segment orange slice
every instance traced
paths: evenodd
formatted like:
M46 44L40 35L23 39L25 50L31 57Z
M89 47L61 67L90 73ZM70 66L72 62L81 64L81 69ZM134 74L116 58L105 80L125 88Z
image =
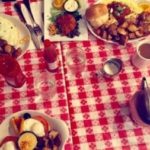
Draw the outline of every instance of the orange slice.
M52 3L55 8L58 9L62 9L63 8L64 0L53 0L53 3Z
M145 3L147 2L143 3L139 3L139 6L143 9L141 10L146 11L150 12L150 3Z

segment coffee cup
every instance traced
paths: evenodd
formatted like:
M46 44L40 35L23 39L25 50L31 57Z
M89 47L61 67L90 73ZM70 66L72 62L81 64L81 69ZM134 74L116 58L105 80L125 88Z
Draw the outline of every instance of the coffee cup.
M144 42L140 42L137 46L135 54L131 57L131 62L135 67L140 68L140 69L145 68L149 66L150 66L150 41L142 41Z

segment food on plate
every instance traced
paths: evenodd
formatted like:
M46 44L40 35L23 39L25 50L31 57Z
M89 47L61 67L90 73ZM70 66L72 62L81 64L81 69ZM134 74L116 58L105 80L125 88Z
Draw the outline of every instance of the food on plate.
M52 36L56 35L58 34L62 36L66 36L70 38L75 38L73 37L78 36L80 35L79 28L79 20L83 18L82 17L78 11L80 7L79 1L75 0L64 0L63 9L59 10L54 8L56 7L51 8L50 14L51 12L50 22L51 22L48 27L49 35Z
M62 9L64 4L64 1L66 0L53 0L52 4L54 8L58 9Z
M11 148L13 150L15 146L16 148L17 144L16 146L17 139L18 140L16 136L7 136L1 141L0 146L1 148L2 146L2 150L11 150L8 148Z
M23 116L24 119L28 119L32 117L31 116L29 113L24 113Z
M99 3L100 4L95 4L88 8L86 11L85 15L87 20L94 29L100 28L99 27L107 22L109 18L109 14L108 10L107 5Z
M21 126L21 132L27 131L31 131L35 133L36 135L40 137L45 136L45 133L43 124L39 121L35 119L30 118L25 120L24 120Z
M13 126L14 131L16 134L20 134L21 130L21 126L24 120L22 117L12 117L10 121L12 128Z
M143 11L147 11L150 12L150 3L142 2L143 3L139 3L139 7L141 7Z
M8 19L1 16L0 17L0 39L6 40L9 44L14 46L17 47L19 42L19 32L16 26L10 21Z
M9 142L4 143L1 148L1 150L16 150L17 149L17 145L12 141L7 141Z
M22 53L22 49L18 47L19 48L16 48L12 45L9 44L8 41L5 40L0 38L0 55L4 54L8 54L13 57L16 58Z
M10 125L15 132L16 135L11 136L7 136L1 141L0 145L0 149L5 150L17 150L15 149L24 150L34 150L32 149L41 150L58 150L61 144L61 138L59 133L57 130L53 129L52 124L46 120L43 116L39 115L32 116L32 115L28 113L24 113L24 114L20 116L16 116L12 117L10 121Z
M76 0L66 0L66 2L64 4L64 9L69 12L74 12L78 10L79 6L79 2Z
M125 17L131 13L131 11L130 7L129 7L125 4L118 2L112 2L112 3L107 5L107 6L109 9L109 10L114 17L118 20L120 21L120 19L124 19Z
M51 35L55 35L57 32L58 31L56 25L54 24L50 24L48 29L49 31L50 36Z
M58 26L59 32L63 35L67 35L72 32L75 28L77 24L77 22L74 16L70 14L63 14L65 15L60 15L56 20L56 26Z
M38 121L41 122L44 127L44 129L45 133L46 133L50 130L52 129L52 125L49 123L48 123L46 119L41 116L34 116L33 118Z
M48 138L49 136L49 144L51 148L52 146L53 143L54 145L59 147L61 143L60 137L58 131L54 130L51 130L49 133Z
M79 29L78 20L82 19L81 18L81 17L78 13L78 12L73 13L75 14L70 13L72 14L65 12L67 13L64 13L60 15L58 15L56 19L54 24L50 24L49 27L50 35L55 35L53 34L55 31L55 29L57 33L63 36L66 36L72 38L75 36L77 36L81 33L79 33Z
M135 2L135 0L131 1L132 0L103 0L100 2L107 5L112 3L113 2L121 2L123 4L128 5L126 6L130 7L131 11L133 12L133 11L137 14L142 12L141 6L140 8L138 4L138 3Z
M110 0L110 3L108 3L108 0L107 0L107 4L105 1L104 4L100 4L102 3L95 4L87 9L86 14L86 18L89 23L91 26L91 28L95 34L103 39L105 39L109 41L113 41L118 43L122 45L124 45L130 40L137 39L146 36L150 34L150 12L142 10L134 1L134 6L130 5L130 4L128 0L119 1L119 0L112 1ZM106 6L108 10L108 15L109 17L102 23L96 24L96 25L89 19L87 13L94 5L94 9L96 5L106 5ZM97 17L94 17L94 14L93 17L94 18L97 19ZM91 20L93 21L95 19Z
M37 142L37 138L36 135L32 132L26 131L28 132L25 132L21 133L21 134L18 139L17 144L20 150L32 150L36 148L38 140Z

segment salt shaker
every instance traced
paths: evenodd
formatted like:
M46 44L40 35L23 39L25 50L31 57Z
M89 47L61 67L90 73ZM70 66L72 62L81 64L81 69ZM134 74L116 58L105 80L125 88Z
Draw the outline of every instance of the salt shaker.
M58 55L57 50L55 46L51 41L47 40L45 40L44 43L44 57L46 61L46 66L48 70L48 71L52 72L56 72L58 70L59 66Z

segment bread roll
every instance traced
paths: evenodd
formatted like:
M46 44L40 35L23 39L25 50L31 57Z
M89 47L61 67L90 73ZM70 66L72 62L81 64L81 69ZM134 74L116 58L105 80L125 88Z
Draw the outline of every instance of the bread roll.
M87 20L93 28L97 29L98 28L102 25L106 23L108 21L109 17L109 12L107 6L107 5L99 3L97 4L95 4L89 7L86 11L85 15Z

